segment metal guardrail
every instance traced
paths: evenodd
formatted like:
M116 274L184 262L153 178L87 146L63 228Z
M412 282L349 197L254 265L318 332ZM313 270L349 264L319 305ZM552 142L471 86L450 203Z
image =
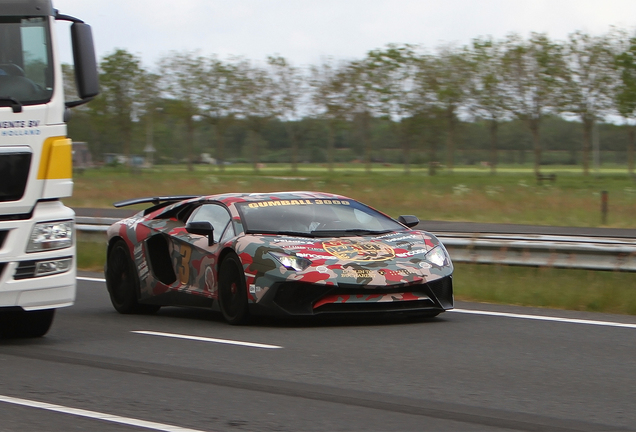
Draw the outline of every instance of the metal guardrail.
M595 237L562 236L502 234L492 235L488 234L436 233L447 249L454 262L461 262L549 267L636 272L636 239L623 239Z
M636 272L636 239L555 235L501 234L442 232L435 232L436 236L442 241L454 262L569 268L597 270ZM104 234L109 225L119 220L118 218L105 218L77 217L77 230L83 238L92 241L106 240Z

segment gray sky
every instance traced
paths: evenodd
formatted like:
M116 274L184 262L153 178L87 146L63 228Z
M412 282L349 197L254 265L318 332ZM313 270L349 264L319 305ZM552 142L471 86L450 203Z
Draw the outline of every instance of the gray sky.
M499 40L513 31L527 37L531 31L546 32L553 39L564 40L570 32L581 30L594 34L606 33L612 25L632 31L636 24L636 0L332 0L110 0L106 2L91 0L53 0L54 6L62 13L81 18L93 27L96 48L99 59L120 47L139 56L146 66L154 66L160 57L172 51L199 51L201 55L217 54L222 58L232 55L241 55L253 60L263 60L269 55L280 54L296 65L316 64L325 56L348 59L360 58L372 49L384 47L387 43L403 43L420 44L432 50L443 43L467 44L474 37L491 35ZM64 48L63 61L72 63L68 48Z

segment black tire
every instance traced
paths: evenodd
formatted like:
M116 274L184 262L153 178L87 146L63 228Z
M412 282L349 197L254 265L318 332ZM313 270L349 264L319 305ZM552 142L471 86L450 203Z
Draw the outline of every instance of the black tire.
M220 266L219 275L219 285L218 298L220 310L226 322L232 325L241 325L246 324L249 320L249 314L247 300L247 293L244 273L242 265L238 257L234 254L230 254L224 258Z
M443 311L424 311L426 312L421 312L413 316L421 319L431 319L437 317Z
M26 311L13 311L2 313L0 320L0 338L34 338L44 336L49 330L53 321L55 313L55 309L44 309L46 310Z
M138 304L139 286L139 277L134 263L130 255L129 250L125 242L121 239L116 241L110 250L107 259L107 264L105 272L106 285L108 290L113 307L121 314L151 314L157 312L161 306L153 305Z

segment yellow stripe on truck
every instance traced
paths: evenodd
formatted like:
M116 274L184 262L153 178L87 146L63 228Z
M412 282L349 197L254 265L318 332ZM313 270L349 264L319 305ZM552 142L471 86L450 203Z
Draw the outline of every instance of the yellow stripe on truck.
M54 179L65 179L72 178L72 141L64 137L52 137L45 140L43 146L39 169L37 178L41 180Z

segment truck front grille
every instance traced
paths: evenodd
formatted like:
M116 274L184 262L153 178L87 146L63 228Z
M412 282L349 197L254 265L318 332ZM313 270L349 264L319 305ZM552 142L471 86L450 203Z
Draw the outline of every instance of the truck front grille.
M7 238L8 232L7 230L0 230L0 250L3 246L6 238Z
M18 264L14 276L14 280L19 280L31 278L35 277L36 266L37 262L35 261L23 261Z
M21 199L25 191L29 173L31 158L31 153L23 152L25 153L8 153L0 154L0 202L17 201Z

